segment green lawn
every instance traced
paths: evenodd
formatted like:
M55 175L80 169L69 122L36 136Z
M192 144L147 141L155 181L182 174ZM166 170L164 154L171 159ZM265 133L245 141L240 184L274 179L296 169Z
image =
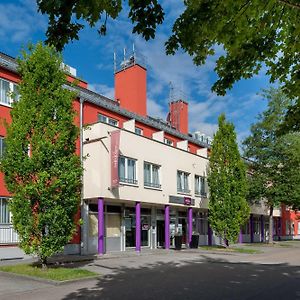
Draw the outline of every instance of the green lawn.
M215 251L226 252L236 252L241 253L254 254L258 254L263 252L261 251L256 249L252 249L241 247L232 247L226 248L222 246L218 245L214 245L216 246L201 246L198 248L205 250L211 251L211 250Z
M0 271L8 272L18 274L36 277L53 280L58 281L62 281L83 278L92 277L98 275L96 273L81 269L75 268L70 268L50 266L45 270L38 266L33 265L29 264L19 264L17 265L1 266Z

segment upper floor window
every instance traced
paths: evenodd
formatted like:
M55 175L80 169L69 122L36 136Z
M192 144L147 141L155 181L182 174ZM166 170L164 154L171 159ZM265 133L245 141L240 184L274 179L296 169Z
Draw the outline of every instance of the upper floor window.
M205 196L207 195L206 190L206 178L202 176L195 175L195 194L198 195Z
M1 196L0 201L0 224L6 224L10 223L10 219L8 205L8 198L2 198Z
M118 121L114 119L109 117L102 114L98 114L98 120L101 122L114 126L118 126Z
M5 141L4 137L0 137L0 158L3 157L3 156L5 152Z
M167 138L164 138L164 143L168 145L173 146L173 141Z
M161 188L160 179L160 166L155 164L147 163L149 162L144 162L144 186L157 188Z
M119 181L124 183L137 184L136 162L136 160L134 159L122 156L120 156L119 159Z
M177 191L180 192L189 194L190 193L189 184L189 178L190 174L186 172L181 171L177 171Z
M143 130L141 128L135 127L135 133L139 135L143 135Z
M19 100L19 96L18 85L16 84L3 79L0 79L0 103L8 105L11 105L13 101L15 101Z

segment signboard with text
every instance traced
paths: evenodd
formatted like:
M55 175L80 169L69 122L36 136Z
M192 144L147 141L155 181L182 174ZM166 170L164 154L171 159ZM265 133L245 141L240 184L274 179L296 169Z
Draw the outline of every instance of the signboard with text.
M118 165L119 155L120 135L120 130L116 130L116 131L111 132L111 188L115 188L119 186L119 182Z

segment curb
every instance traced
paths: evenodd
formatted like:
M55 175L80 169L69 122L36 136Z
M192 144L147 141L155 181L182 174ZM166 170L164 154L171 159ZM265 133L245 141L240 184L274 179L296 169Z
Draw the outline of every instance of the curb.
M99 278L99 279L103 276L101 275L95 275L87 277L81 278L71 279L69 280L59 281L48 279L41 278L27 275L12 273L10 272L0 271L0 275L4 275L4 276L12 278L27 279L35 281L42 283L45 283L50 284L56 286L64 285L66 284L80 282L88 281L92 279L96 279Z

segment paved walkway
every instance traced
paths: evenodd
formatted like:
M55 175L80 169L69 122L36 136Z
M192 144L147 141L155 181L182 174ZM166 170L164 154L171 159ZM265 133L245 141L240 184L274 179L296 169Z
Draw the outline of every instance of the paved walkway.
M0 299L85 299L156 299L229 299L300 299L300 258L299 254L300 248L300 242L291 248L277 247L246 246L250 248L261 249L264 253L258 254L222 253L217 251L191 250L178 251L170 250L145 251L141 254L131 253L119 253L106 255L93 261L72 262L74 266L91 270L104 276L100 279L93 279L88 281L72 283L60 286L54 286L50 284L37 282L33 280L15 278L5 274L0 274Z

